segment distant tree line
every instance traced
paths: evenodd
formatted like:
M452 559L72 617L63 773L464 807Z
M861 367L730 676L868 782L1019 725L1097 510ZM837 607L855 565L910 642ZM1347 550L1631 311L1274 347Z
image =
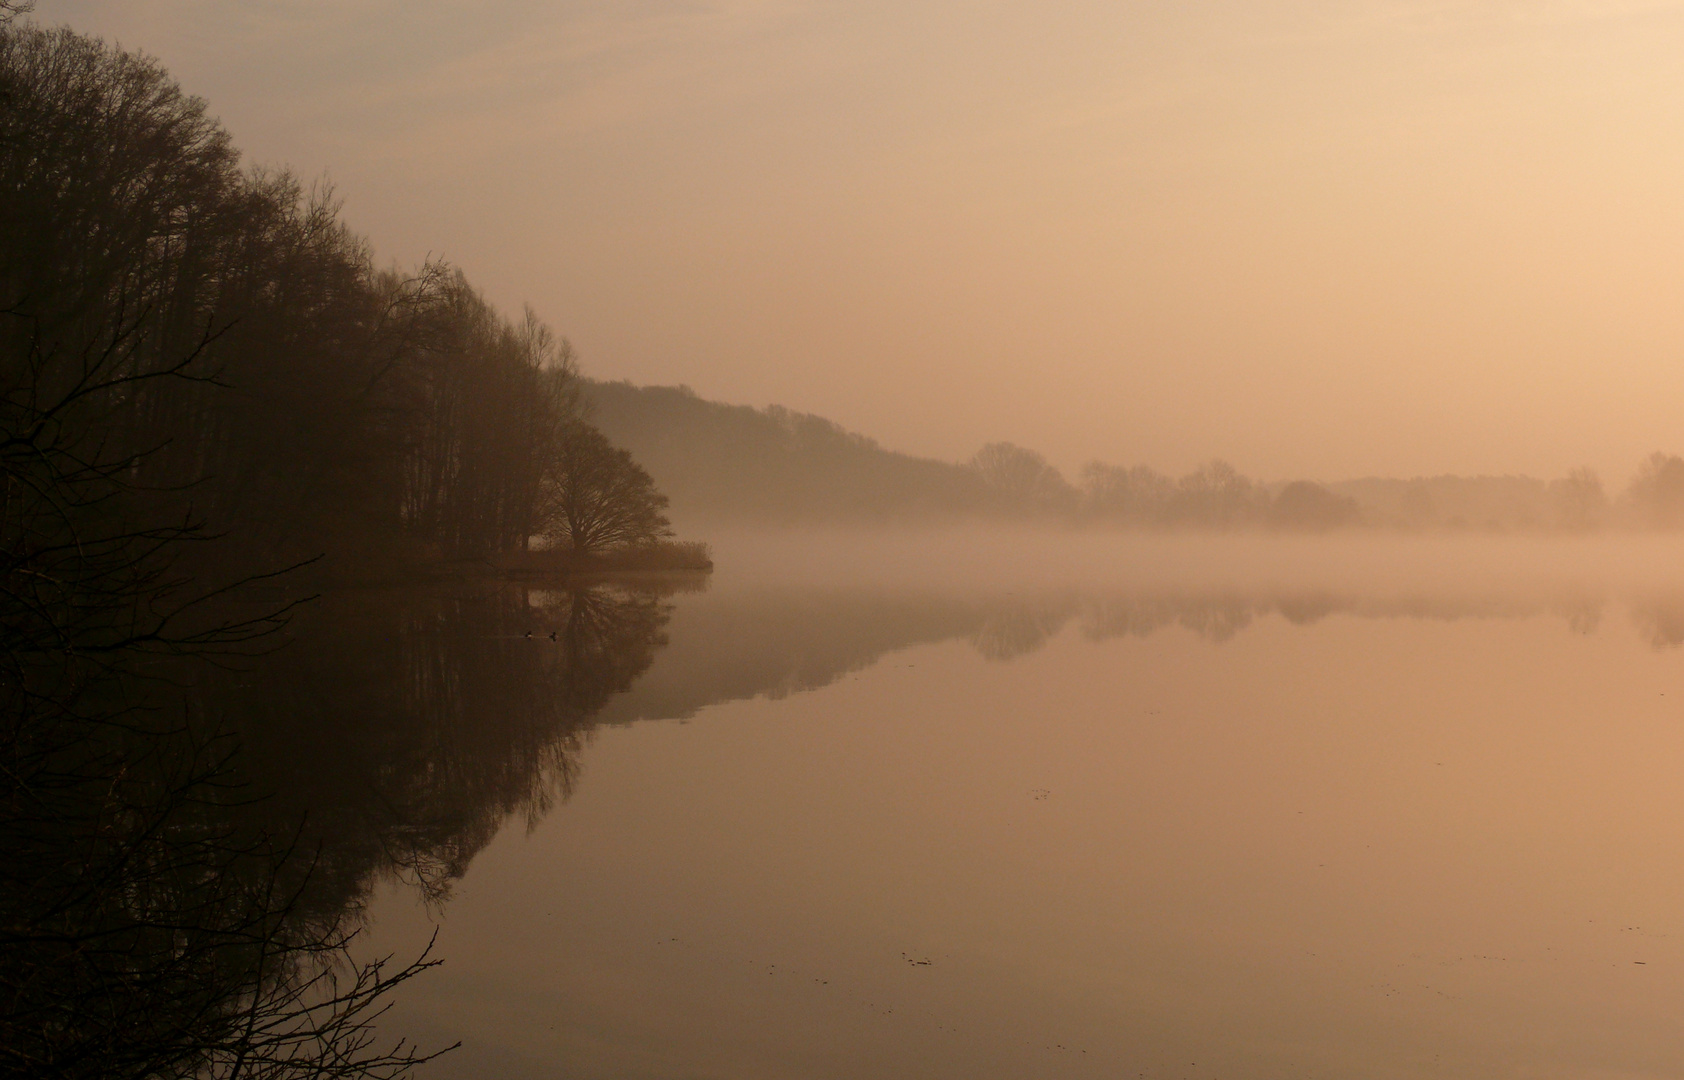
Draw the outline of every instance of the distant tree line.
M1359 522L1361 514L1357 501L1306 480L1271 486L1246 477L1225 461L1212 460L1176 479L1145 466L1121 467L1095 461L1084 466L1074 486L1039 453L1007 443L986 445L970 462L992 489L1025 514L1054 514L1075 520L1158 528L1223 528L1264 527L1313 530L1337 528Z
M756 524L844 522L1034 521L1144 529L1324 531L1357 528L1404 530L1587 531L1604 528L1670 528L1684 526L1684 458L1657 453L1645 461L1626 490L1611 497L1593 470L1578 468L1551 482L1523 476L1372 478L1333 482L1257 480L1216 459L1177 477L1146 467L1089 462L1072 481L1037 451L1005 442L989 443L965 463L950 463L893 452L824 418L773 406L761 409L706 401L686 387L646 387L581 380L583 396L594 422L647 466L657 486L672 497L672 513L683 520Z
M1076 520L1148 527L1249 528L1318 531L1361 526L1400 529L1588 531L1606 527L1671 529L1684 526L1684 458L1657 452L1646 458L1623 493L1611 499L1595 471L1580 467L1551 482L1521 476L1487 477L1374 478L1321 484L1305 479L1273 484L1246 477L1225 461L1213 460L1176 479L1144 466L1122 467L1093 461L1082 468L1078 485L1071 485L1039 454L1007 444L992 444L971 460L992 486L1026 512L1053 511Z

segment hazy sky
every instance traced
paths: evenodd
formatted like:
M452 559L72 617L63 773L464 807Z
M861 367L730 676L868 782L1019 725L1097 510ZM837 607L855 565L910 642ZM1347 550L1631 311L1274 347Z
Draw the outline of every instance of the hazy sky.
M996 438L1040 448L1067 470L1092 457L1177 471L1215 455L1261 477L1521 471L1547 475L1589 462L1617 486L1650 449L1684 450L1684 3L1658 0L1235 0L582 2L385 0L40 0L36 15L155 54L224 121L251 159L330 177L384 261L448 256L509 311L528 301L578 347L593 376L690 385L706 397L819 412L896 448L957 460Z

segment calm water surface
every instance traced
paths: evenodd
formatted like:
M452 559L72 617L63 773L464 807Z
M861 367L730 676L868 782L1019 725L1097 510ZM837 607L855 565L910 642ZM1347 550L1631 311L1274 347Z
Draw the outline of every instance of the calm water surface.
M427 1042L464 1041L421 1076L606 1078L1684 1076L1684 604L1668 590L1597 596L1580 589L1125 587L802 585L723 572L708 590L672 595L652 651L600 705L571 765L545 773L566 798L513 800L441 896L424 903L410 876L390 874L369 905L369 949L413 954L435 930L444 965L408 987L388 1026Z

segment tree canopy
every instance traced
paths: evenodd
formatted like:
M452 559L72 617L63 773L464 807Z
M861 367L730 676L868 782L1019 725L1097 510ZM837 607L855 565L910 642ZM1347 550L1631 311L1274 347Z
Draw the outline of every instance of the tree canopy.
M226 132L154 62L64 30L43 30L15 20L0 28L0 416L10 437L0 452L13 487L3 523L6 555L65 550L55 536L142 532L190 521L204 535L239 534L238 557L256 568L285 565L326 552L347 572L392 558L481 557L520 548L547 528L548 494L580 451L578 370L571 349L529 311L516 321L497 313L455 267L432 262L407 273L376 269L367 244L342 224L331 189L305 187L287 172L244 167ZM73 487L79 510L67 516L65 493ZM219 545L217 558L236 557L234 545Z
M1006 507L1019 511L1040 512L1063 510L1074 506L1077 496L1075 491L1057 470L1039 453L1008 442L988 443L972 457L971 466Z
M550 482L546 533L552 543L583 553L647 545L672 535L669 521L663 512L669 501L657 491L651 477L626 450L614 447L599 430L580 421L570 425L559 440L558 466Z
M271 598L276 580L325 554L343 576L518 549L551 525L553 491L596 493L591 543L614 543L665 528L649 478L581 418L572 350L532 315L504 318L452 267L434 262L407 272L376 269L367 245L341 222L332 192L278 171L244 167L226 132L152 60L16 18L29 5L0 0L0 759L2 990L0 1064L19 1076L399 1076L428 1055L378 1040L372 1026L390 989L431 964L424 957L404 966L353 956L357 885L375 864L327 847L244 786L255 772L238 751L256 716L291 734L335 708L416 721L415 686L443 670L469 693L439 696L441 733L464 734L463 700L492 717L531 714L480 779L539 783L531 750L549 747L562 784L572 732L649 662L664 615L652 601L576 591L554 634L565 655L520 654L521 679L485 668L472 648L453 670L402 639L418 625L450 621L450 607L347 632L398 659L369 711L375 677L356 668L329 670L316 701L285 677L258 684L252 666L278 642L301 605ZM507 814L511 785L465 783L436 759L413 762L415 775L448 777L434 801L458 800L424 854L449 866ZM534 618L524 595L491 612L507 655ZM414 817L364 848L391 854L425 831Z

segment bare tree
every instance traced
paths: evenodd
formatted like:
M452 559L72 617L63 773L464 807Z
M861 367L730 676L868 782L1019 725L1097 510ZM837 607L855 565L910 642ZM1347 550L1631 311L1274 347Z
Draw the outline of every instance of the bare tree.
M986 444L972 459L970 465L991 489L1008 505L1021 511L1037 512L1073 509L1078 495L1056 468L1039 453L1008 442Z
M1211 527L1232 527L1253 519L1260 511L1257 488L1254 482L1225 461L1214 458L1180 479L1172 501L1172 517L1181 523Z
M1147 466L1121 467L1094 461L1084 466L1081 473L1082 500L1084 513L1094 518L1119 520L1137 524L1155 523L1162 520L1175 490L1174 481Z
M238 586L273 576L249 569L261 556L217 539L237 506L261 502L249 463L268 447L242 415L261 379L234 385L282 352L295 374L343 371L334 333L358 321L323 299L362 279L354 248L329 218L281 199L288 188L241 176L225 133L154 64L65 31L42 31L15 20L27 5L0 9L0 333L0 761L0 1068L15 1076L397 1076L426 1055L373 1045L371 1024L393 987L430 964L354 963L348 952L355 921L305 903L316 860L288 834L240 823L228 742L166 693L159 665L261 647L292 606L283 602L229 615L218 603ZM259 315L289 305L288 337L266 352L241 334ZM319 446L294 412L262 434L290 431L294 462ZM213 575L204 569L213 550L244 571Z
M1355 499L1337 494L1322 485L1307 481L1294 481L1285 485L1268 505L1267 520L1273 527L1291 530L1324 531L1356 524L1361 520L1360 506Z
M1684 522L1684 458L1655 451L1641 464L1627 491L1627 499L1642 521L1652 526L1664 528L1675 527Z
M1587 466L1571 470L1565 477L1551 482L1548 488L1560 527L1574 531L1582 531L1594 528L1601 522L1608 508L1608 500L1599 476Z
M664 512L668 499L658 492L650 475L624 450L614 447L598 429L582 421L575 421L563 436L550 488L547 534L553 543L584 554L652 544L673 534Z

